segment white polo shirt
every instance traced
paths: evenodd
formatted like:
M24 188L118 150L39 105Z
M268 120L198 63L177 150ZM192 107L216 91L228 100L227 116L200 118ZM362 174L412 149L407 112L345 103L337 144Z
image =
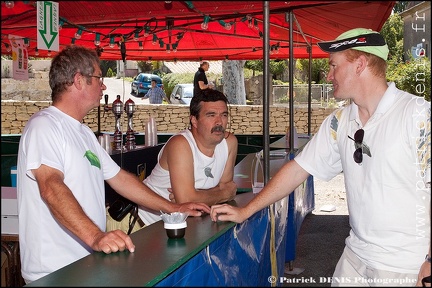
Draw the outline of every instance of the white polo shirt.
M430 237L430 172L430 103L421 98L397 89L394 83L389 83L389 87L380 102L375 113L363 127L359 119L357 105L353 104L337 110L327 117L317 133L294 160L314 177L328 181L342 171L344 172L347 201L350 218L351 232L345 243L366 265L378 269L403 273L418 273L420 266L424 261L425 254L429 251ZM363 153L363 162L359 166L354 160L355 143L348 136L354 137L355 132L361 128L365 129L363 143L370 147L371 157Z

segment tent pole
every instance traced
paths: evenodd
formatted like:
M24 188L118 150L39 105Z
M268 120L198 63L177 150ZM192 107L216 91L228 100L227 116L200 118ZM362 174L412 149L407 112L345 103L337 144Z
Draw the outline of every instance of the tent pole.
M264 185L269 181L270 177L270 156L269 149L270 144L269 127L269 97L271 89L271 77L269 69L269 5L268 1L264 1L263 6L263 20L264 18L263 25L264 32L263 43L263 57L264 61L263 70L264 79L263 80L264 87L263 92L263 135L264 139L263 143L264 173Z

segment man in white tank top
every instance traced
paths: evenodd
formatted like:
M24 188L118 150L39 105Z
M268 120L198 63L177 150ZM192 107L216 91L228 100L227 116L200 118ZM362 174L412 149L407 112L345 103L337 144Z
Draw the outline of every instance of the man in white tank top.
M145 184L158 194L177 203L192 202L201 202L211 205L228 201L235 197L237 188L233 179L235 162L237 154L237 139L234 134L226 131L229 116L226 96L222 92L212 89L205 89L202 94L194 96L190 104L190 128L173 135L159 152L157 164L150 175L144 180ZM149 225L161 219L160 212L140 207L139 214L145 225Z

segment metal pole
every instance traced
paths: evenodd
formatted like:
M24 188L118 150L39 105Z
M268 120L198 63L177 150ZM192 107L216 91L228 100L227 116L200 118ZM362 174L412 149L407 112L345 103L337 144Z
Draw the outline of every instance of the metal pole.
M269 71L269 5L268 1L264 1L263 6L263 20L264 38L263 45L263 60L264 58L263 73L264 77L263 82L264 86L263 93L263 134L264 132L263 139L264 148L263 146L264 166L264 170L263 174L264 178L264 185L269 181L270 177L270 156L269 149L270 142L269 129L269 97L271 89L271 80Z

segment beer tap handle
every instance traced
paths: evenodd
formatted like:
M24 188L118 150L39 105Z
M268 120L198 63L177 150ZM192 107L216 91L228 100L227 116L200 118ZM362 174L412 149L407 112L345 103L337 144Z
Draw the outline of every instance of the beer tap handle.
M106 94L104 96L105 105L104 103L104 113L105 115L105 111L109 111L110 109L110 107L108 105L108 100L109 96L110 95Z

